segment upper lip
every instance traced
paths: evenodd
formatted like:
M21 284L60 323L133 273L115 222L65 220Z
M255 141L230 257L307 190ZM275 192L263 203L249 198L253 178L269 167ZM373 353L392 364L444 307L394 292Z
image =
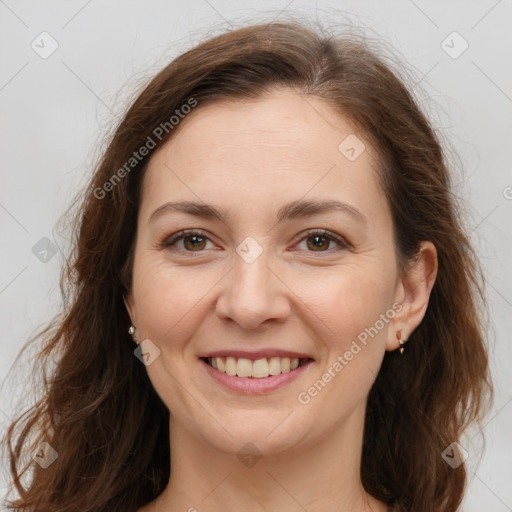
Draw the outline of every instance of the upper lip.
M305 353L278 349L262 349L257 351L233 350L218 350L209 352L199 356L200 358L221 357L246 358L252 360L256 360L264 358L279 357L284 358L315 359L310 355Z

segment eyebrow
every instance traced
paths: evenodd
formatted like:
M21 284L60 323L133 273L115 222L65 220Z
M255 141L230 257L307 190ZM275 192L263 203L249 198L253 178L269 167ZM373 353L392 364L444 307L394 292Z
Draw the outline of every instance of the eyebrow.
M308 217L318 214L331 211L338 211L347 214L355 220L363 224L367 224L367 218L358 210L349 204L336 200L321 200L313 201L297 200L284 205L279 211L277 215L277 223L294 219ZM205 203L201 203L190 201L180 201L178 202L167 202L159 207L151 214L148 223L152 222L157 218L168 212L176 211L181 212L199 217L217 219L224 223L229 216L230 210L225 210Z

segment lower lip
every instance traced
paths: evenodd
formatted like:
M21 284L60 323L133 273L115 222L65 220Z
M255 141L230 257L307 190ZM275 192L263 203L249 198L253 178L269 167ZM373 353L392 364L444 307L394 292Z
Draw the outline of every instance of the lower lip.
M203 360L200 360L211 377L219 383L232 390L244 394L262 394L271 392L282 387L296 379L310 368L312 360L294 370L289 372L263 378L255 378L231 376L212 367Z

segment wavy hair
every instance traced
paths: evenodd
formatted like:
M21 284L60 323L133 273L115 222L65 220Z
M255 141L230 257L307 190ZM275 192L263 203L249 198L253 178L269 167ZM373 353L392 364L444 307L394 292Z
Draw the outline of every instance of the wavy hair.
M45 369L52 356L56 361L51 371L46 369L42 398L15 419L7 431L11 477L20 497L9 505L17 511L60 512L134 511L162 493L170 477L169 438L169 412L154 390L143 365L133 356L134 344L127 332L130 320L122 298L130 286L141 184L150 156L179 130L163 130L157 145L126 168L127 163L155 131L193 99L197 107L229 99L252 99L281 86L321 99L360 128L379 155L379 180L392 212L397 259L403 269L415 256L421 241L430 240L438 250L438 274L423 321L411 335L404 357L388 351L368 398L364 431L361 479L366 491L399 512L454 512L460 507L467 479L464 464L453 470L440 456L445 447L460 439L467 426L480 419L492 393L484 335L485 305L482 274L462 222L441 142L397 71L362 37L327 34L294 20L280 23L255 24L212 37L183 53L152 78L126 112L111 137L88 186L79 194L73 219L72 250L59 282L64 301L62 312L35 337L43 343L37 356ZM56 459L47 469L21 462L44 439L59 453ZM30 469L30 481L25 484L22 477Z

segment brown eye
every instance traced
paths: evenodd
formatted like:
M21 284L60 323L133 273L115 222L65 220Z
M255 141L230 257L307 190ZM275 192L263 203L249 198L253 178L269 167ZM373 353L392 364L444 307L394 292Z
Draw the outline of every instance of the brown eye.
M306 243L306 251L319 253L324 252L330 252L345 249L349 247L348 243L340 236L326 230L317 230L307 233L301 240L301 244L305 239ZM179 252L200 252L206 250L206 244L211 240L200 231L186 230L177 233L166 239L160 247L169 249L174 246L176 246L175 250ZM339 248L330 249L328 245L333 241ZM178 243L184 241L181 245Z
M199 252L205 249L205 245L209 240L202 232L192 231L182 231L166 239L161 245L162 248L169 248L177 244L177 248L176 250L184 252ZM183 240L183 244L179 245L178 242L182 242Z
M327 237L323 235L315 235L307 238L308 242L308 248L309 248L315 251L318 249L327 249L331 240ZM309 241L312 240L311 244Z
M329 244L334 241L338 245L338 249L333 250L339 250L348 248L347 242L342 238L334 233L330 232L326 230L319 230L308 233L306 237L301 239L306 241L307 251L312 252L332 252L329 248Z
M182 237L184 241L184 245L187 250L191 250L193 251L196 249L200 250L204 249L204 247L206 239L197 235L194 235L190 236Z

